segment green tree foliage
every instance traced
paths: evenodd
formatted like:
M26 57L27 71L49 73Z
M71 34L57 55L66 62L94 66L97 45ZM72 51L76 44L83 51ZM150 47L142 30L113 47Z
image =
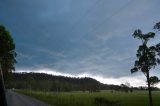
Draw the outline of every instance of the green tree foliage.
M137 60L135 62L134 66L131 70L131 74L132 73L139 71L143 72L147 79L147 80L149 95L150 106L153 106L152 100L151 89L150 85L151 85L150 75L149 71L154 68L155 68L156 65L160 64L160 59L158 57L160 54L160 44L157 44L152 46L148 46L147 44L149 40L154 38L155 37L155 33L154 32L150 32L146 34L143 34L141 30L139 28L138 30L134 30L136 31L134 32L133 37L138 39L141 40L142 44L140 45L139 45L136 56L137 56Z
M160 22L159 22L155 24L154 29L156 29L160 31Z
M150 80L151 87L152 86L153 86L159 83L160 81L158 77L156 76L151 76L149 80Z
M16 63L15 56L16 58L16 52L14 51L15 49L15 45L13 40L10 34L5 28L6 27L0 26L0 74L1 72L0 77L0 102L2 103L0 103L2 106L6 106L7 105L5 95L4 85L3 74L3 72L6 80L7 78L6 76L14 70L14 63Z
M14 65L16 62L16 58L15 60L16 55L15 48L15 44L10 34L5 28L6 27L0 26L0 60L2 71L3 71L4 79L7 80L9 74L14 70L15 70Z

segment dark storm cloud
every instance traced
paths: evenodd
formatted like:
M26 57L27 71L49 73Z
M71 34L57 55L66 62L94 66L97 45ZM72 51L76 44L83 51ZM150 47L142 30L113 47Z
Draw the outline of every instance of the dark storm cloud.
M139 44L131 36L134 30L138 28L142 28L143 30L148 31L152 30L153 24L160 19L160 15L158 15L159 6L158 5L159 1L157 0L149 1L151 0L140 0L142 1L134 0L121 0L117 1L113 0L56 0L35 0L31 1L23 0L0 0L0 24L4 25L8 28L15 40L16 44L16 49L18 53L18 58L17 56L18 63L16 66L17 70L20 69L29 69L33 70L46 68L64 73L74 74L74 75L82 73L89 73L93 75L98 75L110 77L117 77L126 76L130 74L129 70L132 66L135 56L136 46Z

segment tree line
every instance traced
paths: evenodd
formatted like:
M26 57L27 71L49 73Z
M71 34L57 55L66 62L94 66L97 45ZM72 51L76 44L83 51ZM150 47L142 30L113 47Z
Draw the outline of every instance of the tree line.
M87 77L83 78L79 78L62 76L58 76L42 73L28 73L24 72L22 73L13 73L11 79L12 81L6 83L6 87L9 89L15 88L16 89L24 89L41 91L48 92L46 91L62 92L77 91L98 92L101 90L114 90L118 91L131 92L134 90L145 90L145 87L131 87L125 84L117 85L115 85L103 84L96 80L92 78ZM154 88L154 90L158 90L158 88Z
M79 78L69 77L61 76L57 76L41 73L34 73L30 72L32 73L13 73L12 76L12 81L7 83L6 82L6 87L9 88L26 89L34 90L49 91L53 91L57 92L64 91L87 91L92 92L99 91L101 89L101 85L103 85L103 84L94 79L85 77L86 78Z

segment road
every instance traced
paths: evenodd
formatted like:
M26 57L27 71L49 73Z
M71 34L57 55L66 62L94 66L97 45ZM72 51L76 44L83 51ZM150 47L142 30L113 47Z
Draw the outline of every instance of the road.
M6 93L7 102L8 106L51 106L49 105L48 105L40 101L25 95L16 93L8 90Z

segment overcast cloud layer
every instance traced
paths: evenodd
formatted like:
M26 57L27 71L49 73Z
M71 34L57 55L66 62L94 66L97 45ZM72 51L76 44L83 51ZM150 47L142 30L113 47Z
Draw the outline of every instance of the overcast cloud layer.
M15 41L16 45L16 50L18 54L17 61L19 62L16 66L17 71L22 70L31 70L33 71L47 69L62 73L70 74L72 75L89 74L93 76L100 76L104 78L117 78L140 75L138 74L131 75L130 70L132 67L137 56L135 56L137 47L140 42L131 36L135 29L139 28L143 30L144 32L153 31L153 25L160 20L159 8L160 0L34 0L30 1L26 0L0 0L0 24L4 25L11 33ZM158 34L156 39L151 42L152 43L158 42ZM160 72L156 70L154 74L159 75Z

